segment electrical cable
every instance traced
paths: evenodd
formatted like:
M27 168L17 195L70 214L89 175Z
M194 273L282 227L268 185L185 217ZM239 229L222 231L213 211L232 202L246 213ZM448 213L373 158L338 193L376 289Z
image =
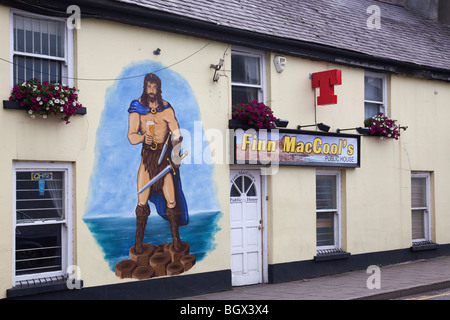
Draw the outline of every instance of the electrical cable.
M143 74L125 77L112 79L104 78L84 78L72 77L62 76L62 78L66 79L70 79L80 81L95 81L99 82L104 81L119 81L142 77L146 75L148 73L156 73L164 70L174 66L190 58L198 53L204 49L209 45L212 43L208 42L202 47L191 54L180 60L165 67ZM6 59L0 57L0 60L8 63L14 65L20 65L18 64L10 61ZM53 74L45 73L46 72L42 72L40 73L46 75L50 76L54 76ZM34 71L34 69L24 67L28 70Z

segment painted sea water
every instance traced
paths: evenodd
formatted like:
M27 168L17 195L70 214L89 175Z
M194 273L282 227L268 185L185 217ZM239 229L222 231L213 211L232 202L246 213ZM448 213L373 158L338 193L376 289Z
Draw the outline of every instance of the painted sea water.
M134 246L134 242L136 227L136 218L132 216L118 217L85 218L84 221L99 244L103 251L104 257L112 271L114 272L116 263L122 260L130 259L128 254L130 247ZM201 261L210 251L214 250L217 244L214 239L215 235L220 229L217 222L221 218L222 213L218 211L212 212L203 212L190 215L188 225L179 228L180 238L190 244L190 254L196 255L196 262ZM148 220L144 239L144 243L157 244L172 242L172 240L169 223L157 214L152 214Z

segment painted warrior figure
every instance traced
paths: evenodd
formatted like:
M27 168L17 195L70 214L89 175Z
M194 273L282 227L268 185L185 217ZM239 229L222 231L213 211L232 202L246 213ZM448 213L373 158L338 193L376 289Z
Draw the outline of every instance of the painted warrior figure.
M141 161L137 175L138 203L136 209L136 225L135 250L137 254L141 254L143 250L143 240L148 217L150 213L149 200L154 204L160 216L169 221L172 237L174 251L180 251L182 245L178 230L180 226L188 224L188 216L186 202L181 187L181 182L179 177L180 153L182 138L180 134L179 125L173 108L168 102L162 99L161 82L160 78L154 74L150 73L145 76L142 95L138 100L132 100L129 110L128 139L134 145L142 143ZM169 165L172 170L167 170Z

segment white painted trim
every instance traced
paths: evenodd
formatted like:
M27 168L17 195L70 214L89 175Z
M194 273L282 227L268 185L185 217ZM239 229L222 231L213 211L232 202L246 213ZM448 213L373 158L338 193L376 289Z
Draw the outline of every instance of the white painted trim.
M380 111L385 115L388 116L387 85L387 75L384 73L377 73L369 71L365 71L364 77L382 78L383 91L382 96L383 94L383 99L382 103L378 101L373 101L364 99L364 103L369 102L367 103L371 103L382 104Z
M341 174L340 170L316 170L316 175L329 175L336 176L336 213L334 217L334 222L335 232L334 236L335 240L335 245L331 246L323 246L317 247L317 250L338 249L342 248L342 234L341 222L342 218L341 199ZM325 212L334 211L334 210L316 210L316 214L321 211Z
M260 59L260 67L261 85L255 85L240 83L231 82L231 86L243 86L248 87L259 88L258 98L261 103L267 104L266 75L266 57L264 52L259 50L238 46L232 46L232 51L231 49L232 54L234 53L248 56L259 57Z
M268 212L267 214L268 208L268 192L267 179L267 175L260 174L261 188L261 196L262 224L263 228L262 237L262 264L263 276L262 283L268 283Z
M415 242L428 241L432 240L431 225L431 174L428 172L411 172L411 178L425 178L426 186L426 208L420 207L414 208L413 209L411 205L411 210L416 209L420 210L425 210L424 221L424 232L425 238L421 239L413 239L412 242L415 243Z

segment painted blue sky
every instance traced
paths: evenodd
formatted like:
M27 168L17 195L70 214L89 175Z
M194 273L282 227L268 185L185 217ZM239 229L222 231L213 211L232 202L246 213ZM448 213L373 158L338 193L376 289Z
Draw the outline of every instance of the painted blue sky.
M194 151L198 151L201 144L202 152L208 154L208 142L203 140L203 130L200 122L200 111L197 101L189 84L182 76L158 63L148 60L131 64L125 67L117 79L107 90L105 96L105 104L96 136L95 155L95 164L90 180L87 208L83 218L115 216L134 216L137 202L136 183L138 169L141 157L141 145L131 145L127 138L128 122L128 114L127 110L131 101L141 96L144 76L148 73L154 73L162 79L162 93L163 99L170 102L174 109L184 137L183 151L188 151L189 155L185 162L180 167L181 179L190 214L198 212L221 211L216 196L216 187L213 177L213 166L204 161L200 164L194 164ZM154 206L150 203L152 212L155 212Z

